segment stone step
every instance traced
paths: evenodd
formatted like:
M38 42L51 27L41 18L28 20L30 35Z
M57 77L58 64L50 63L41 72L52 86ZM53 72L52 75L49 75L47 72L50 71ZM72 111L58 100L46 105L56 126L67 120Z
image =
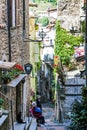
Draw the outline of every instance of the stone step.
M30 126L32 121L32 117L29 117L29 118L26 123L24 130L28 130Z
M19 123L15 122L14 125L15 126L11 126L13 127L9 130L14 130L12 129L17 130L24 130L25 128L26 123Z
M67 78L65 84L65 85L69 86L67 85L83 85L81 86L85 85L85 79L79 78L74 78L76 77L72 78Z
M80 87L85 85L83 84L76 84L72 83L70 84L64 84L65 87L77 87L75 86Z
M17 130L28 130L29 127L32 121L32 117L30 117L28 118L30 119L26 118L25 123L22 123L14 122L14 126L11 126L13 127L9 130L14 130L12 129Z
M37 125L36 120L35 118L32 118L32 121L29 128L26 130L36 130L37 129Z
M69 95L68 94L72 96L73 95L81 95L82 91L82 87L69 87L65 88L65 95Z

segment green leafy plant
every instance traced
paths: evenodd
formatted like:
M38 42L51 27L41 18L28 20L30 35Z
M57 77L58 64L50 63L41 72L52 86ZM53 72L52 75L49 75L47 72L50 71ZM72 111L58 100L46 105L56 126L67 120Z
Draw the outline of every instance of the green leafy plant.
M83 38L82 36L75 36L66 31L65 29L61 27L59 21L57 21L56 24L55 29L56 27L56 31L55 44L55 48L54 52L55 50L55 55L57 55L61 57L62 62L64 65L68 65L70 63L71 57L74 53L74 48L75 46L79 46L80 44L81 42L82 44Z
M76 69L76 64L73 63L69 63L68 67L69 71L72 70L76 70L77 68Z
M69 127L70 130L86 130L87 128L87 87L83 87L82 90L82 101L80 102L76 100L73 105L72 110L71 119L71 123Z
M38 19L37 22L38 23L42 23L42 26L45 26L49 24L49 20L48 17L44 16L44 17Z
M0 110L3 106L4 100L1 98L0 99Z
M2 73L1 78L3 84L6 83L7 83L21 74L25 74L24 73L23 67L18 64L16 64L14 68L9 71L6 71Z

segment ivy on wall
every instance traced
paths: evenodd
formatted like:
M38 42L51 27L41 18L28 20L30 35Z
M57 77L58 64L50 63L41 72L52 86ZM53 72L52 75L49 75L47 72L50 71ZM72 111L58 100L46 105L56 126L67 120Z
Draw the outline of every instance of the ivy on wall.
M61 56L60 57L61 59L63 64L65 65L69 65L71 57L74 53L74 48L75 46L79 46L81 42L82 44L83 40L83 37L81 36L75 36L66 31L65 29L61 27L59 21L56 22L56 28L55 26L56 30L55 44L55 48L54 52L55 50L55 55Z

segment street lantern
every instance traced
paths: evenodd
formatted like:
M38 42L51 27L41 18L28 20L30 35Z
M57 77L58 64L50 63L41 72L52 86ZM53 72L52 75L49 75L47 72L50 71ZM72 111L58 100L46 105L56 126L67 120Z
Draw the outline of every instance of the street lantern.
M25 71L28 75L31 73L33 67L32 64L28 63L24 65Z
M45 39L46 34L43 30L43 28L40 32L39 30L39 35L43 42L44 37Z

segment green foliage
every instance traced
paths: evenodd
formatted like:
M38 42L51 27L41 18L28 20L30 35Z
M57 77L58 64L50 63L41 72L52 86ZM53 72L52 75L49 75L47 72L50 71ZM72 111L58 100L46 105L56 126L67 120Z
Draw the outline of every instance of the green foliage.
M0 100L0 105L2 105L4 101L1 97Z
M83 33L86 31L86 26L85 21L82 21L81 24L82 27L81 30Z
M39 0L33 0L33 2L39 3L41 1Z
M20 74L24 74L24 71L22 71L16 68L13 69L7 72L2 73L1 78L3 82L4 83L8 83L6 82L10 81L15 78Z
M82 90L82 101L80 102L76 100L73 105L72 110L71 119L71 123L69 127L70 130L86 130L87 128L87 87L83 87Z
M76 64L73 62L74 63L69 63L68 67L69 71L72 70L76 70L77 68Z
M49 20L48 17L45 16L41 18L36 21L38 23L42 23L42 26L47 26L49 24Z
M63 64L68 65L70 62L71 57L74 53L74 48L75 46L79 46L82 41L83 41L82 36L73 36L73 35L68 33L65 29L61 27L58 21L57 20L56 27L56 31L55 46L55 55L59 55L61 58Z
M57 0L48 0L49 3L50 1L53 5L57 5Z
M2 108L4 101L1 97L0 100L0 108Z
M36 71L40 70L41 64L41 62L37 62L39 63L36 63Z
M45 3L46 2L52 2L54 4L58 3L57 2L57 0L44 0ZM37 3L43 1L43 0L34 0L32 1Z

